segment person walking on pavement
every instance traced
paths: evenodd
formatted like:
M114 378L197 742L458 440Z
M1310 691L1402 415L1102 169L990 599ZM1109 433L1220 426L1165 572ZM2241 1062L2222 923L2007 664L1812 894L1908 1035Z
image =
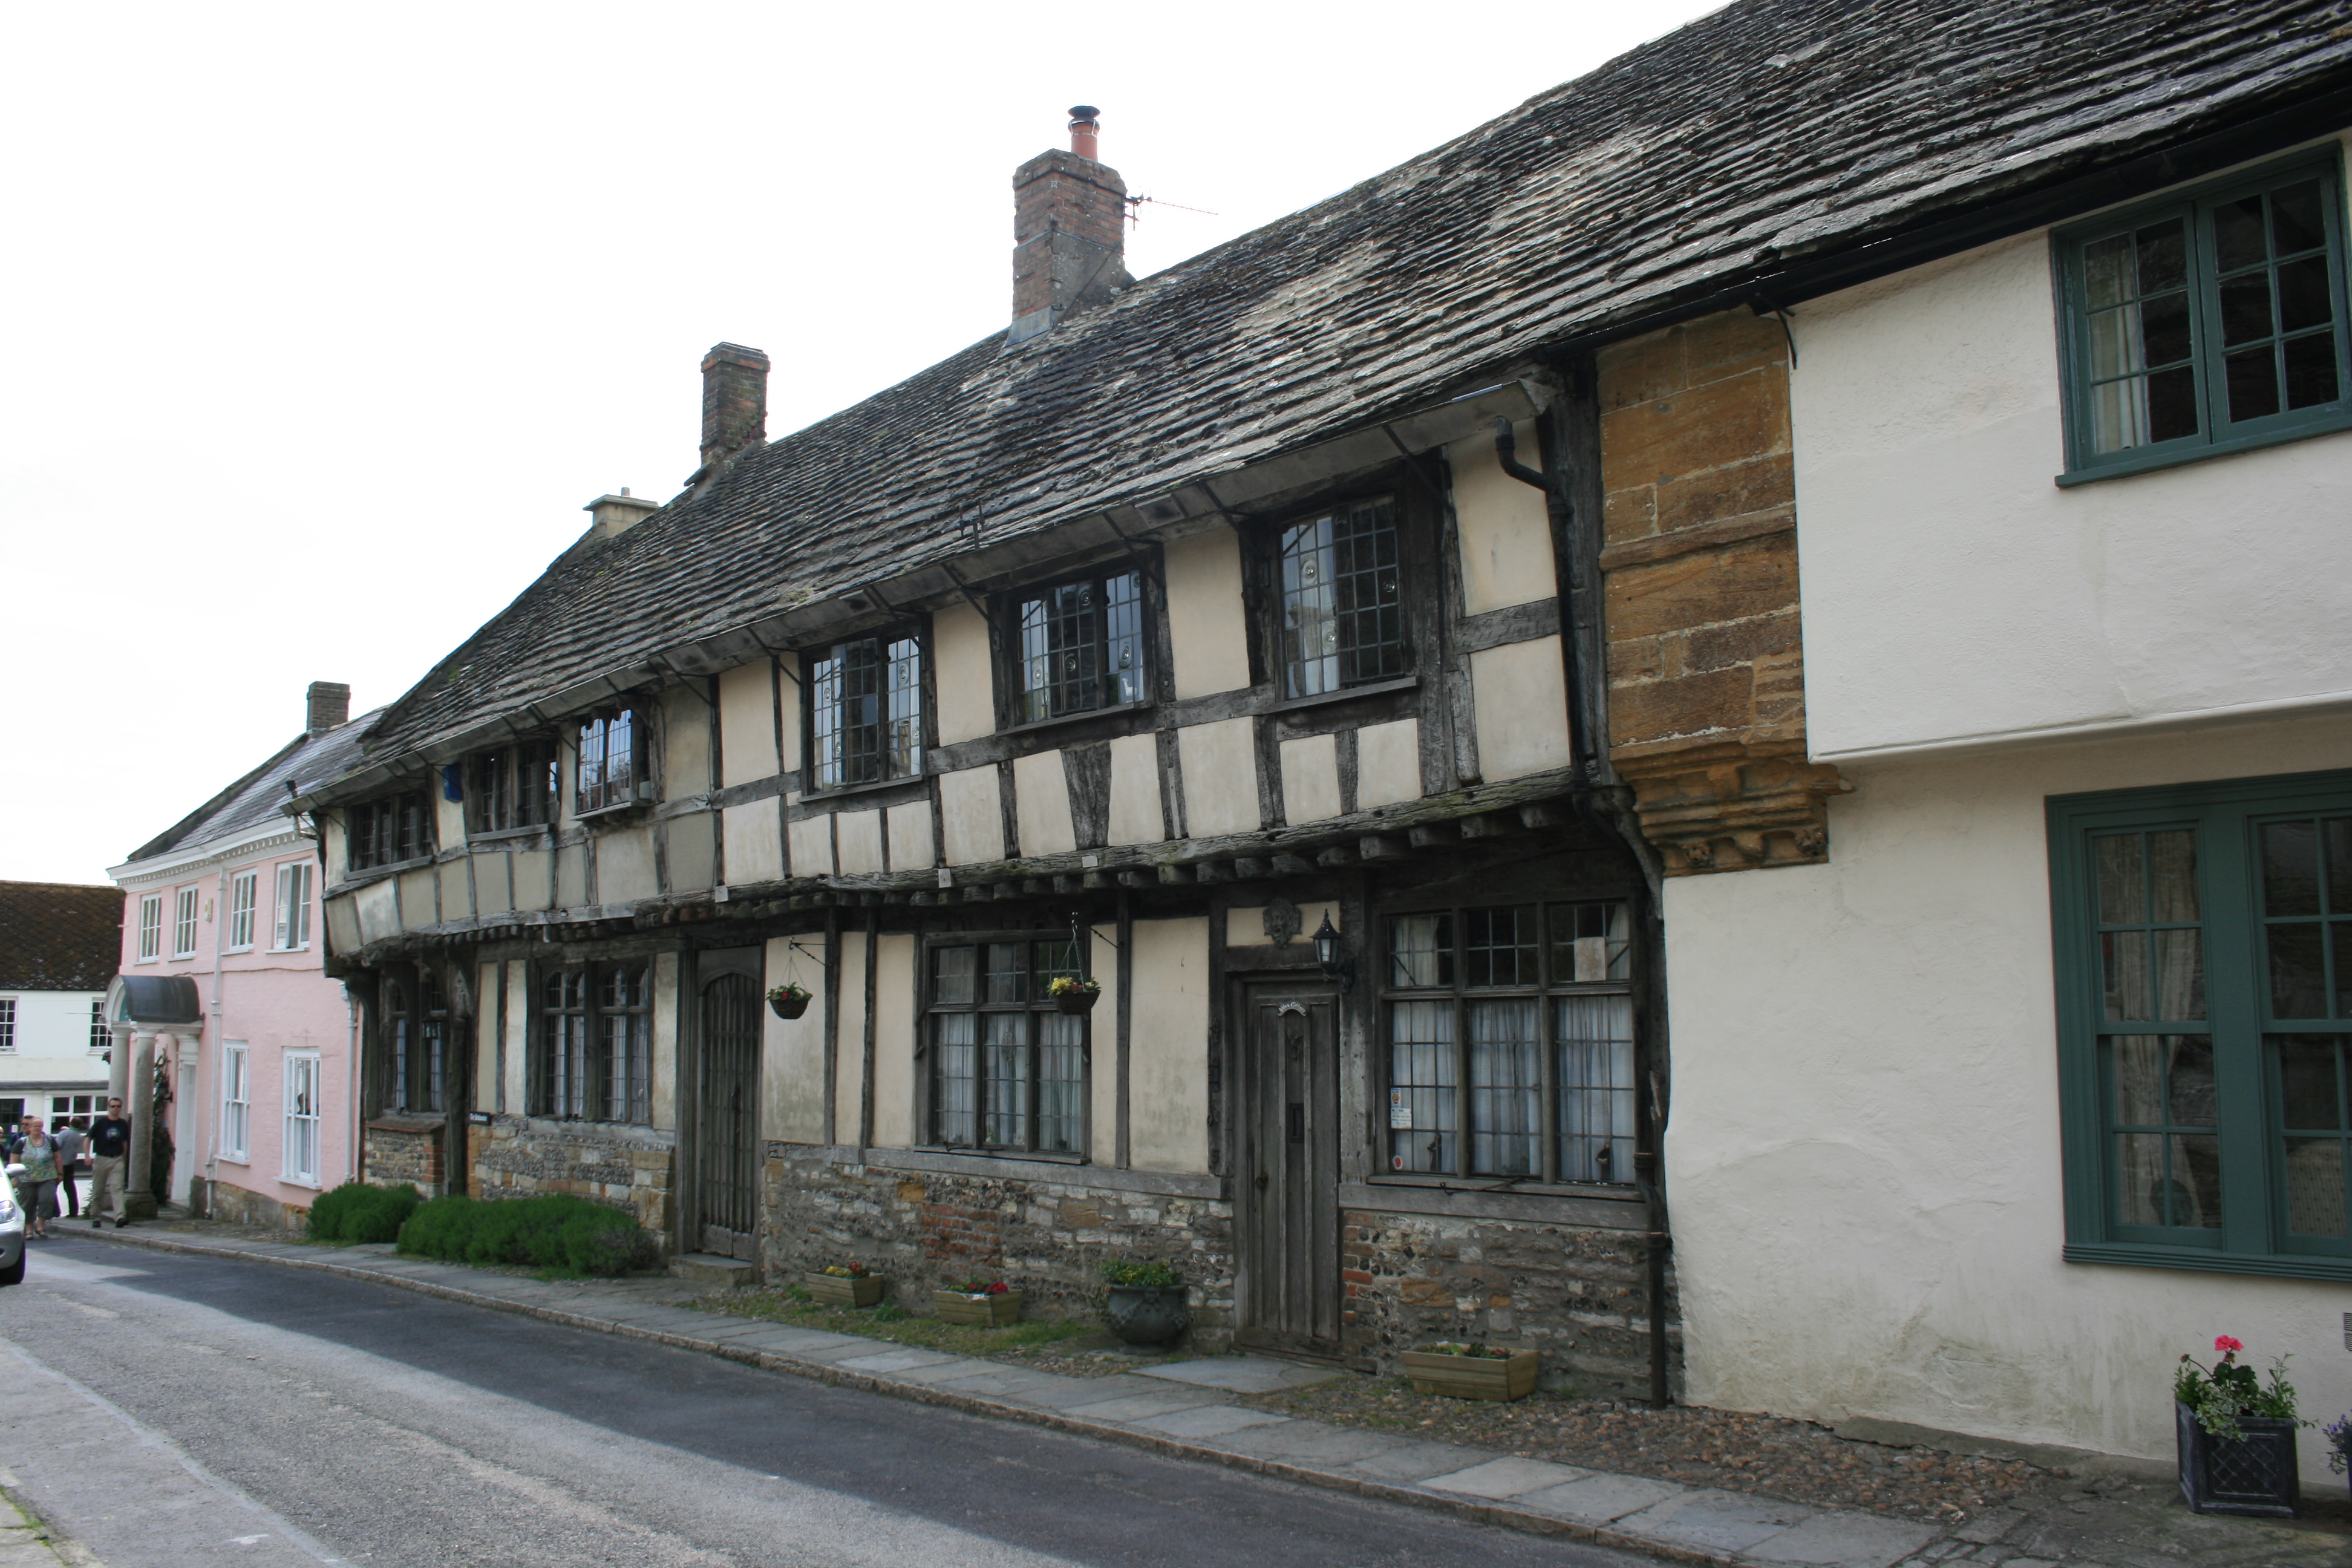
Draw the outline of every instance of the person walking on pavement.
M56 1211L56 1189L59 1170L57 1140L45 1132L40 1117L26 1117L24 1134L16 1157L24 1173L14 1184L33 1237L48 1239L47 1221Z
M76 1120L68 1119L61 1121L54 1137L58 1147L60 1175L60 1193L66 1216L79 1217L80 1211L78 1180L88 1137Z
M120 1201L121 1212L114 1221L118 1229L128 1224L127 1158L133 1127L120 1099L108 1099L106 1114L94 1122L89 1136L93 1172L89 1208L90 1223L94 1228L102 1225L113 1202Z

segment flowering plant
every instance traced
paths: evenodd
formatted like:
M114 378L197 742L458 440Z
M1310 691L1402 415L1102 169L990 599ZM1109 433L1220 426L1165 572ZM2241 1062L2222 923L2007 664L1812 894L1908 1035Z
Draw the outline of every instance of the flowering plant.
M2244 1348L2241 1341L2225 1334L2213 1341L2221 1358L2209 1369L2184 1353L2176 1373L2176 1400L2189 1406L2209 1436L2230 1442L2242 1438L2239 1417L2247 1415L2295 1421L2295 1394L2284 1376L2286 1356L2273 1359L2266 1385L2252 1367L2240 1364L2235 1358Z
M836 1278L852 1279L867 1278L872 1271L863 1263L853 1261L846 1263L828 1265L821 1272L824 1275Z
M2328 1443L2328 1460L2331 1473L2343 1474L2352 1464L2352 1413L2348 1413L2321 1429Z
M793 1001L809 999L814 994L796 982L787 982L767 991L766 997L771 1001Z
M1425 1353L1444 1354L1475 1359L1497 1359L1507 1360L1513 1352L1509 1349L1489 1346L1483 1343L1471 1343L1457 1342L1437 1342L1423 1348Z
M1048 996L1056 998L1068 995L1098 995L1100 989L1099 983L1092 978L1068 975L1062 975L1050 981L1045 989Z
M1002 1280L989 1280L985 1277L976 1276L950 1287L955 1293L976 1297L1002 1295L1008 1292L1008 1286Z

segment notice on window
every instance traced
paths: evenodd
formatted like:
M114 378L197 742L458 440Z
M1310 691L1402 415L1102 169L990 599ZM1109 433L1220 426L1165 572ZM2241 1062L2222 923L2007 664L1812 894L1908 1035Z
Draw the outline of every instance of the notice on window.
M1575 939L1573 952L1574 981L1578 983L1600 982L1608 979L1606 944L1605 939L1598 937L1580 937Z
M1412 1130L1414 1125L1412 1107L1405 1090L1392 1088L1389 1111L1389 1126L1395 1130Z

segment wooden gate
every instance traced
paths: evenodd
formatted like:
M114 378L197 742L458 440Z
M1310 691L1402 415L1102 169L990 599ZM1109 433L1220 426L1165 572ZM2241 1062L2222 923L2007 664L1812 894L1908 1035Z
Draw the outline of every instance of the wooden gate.
M702 984L697 1135L697 1212L700 1220L699 1250L748 1260L753 1258L757 1217L757 1106L761 993L755 975L732 971L710 977Z
M1337 997L1332 992L1288 984L1248 988L1240 1104L1236 1115L1240 1139L1236 1190L1238 1258L1237 1342L1245 1346L1327 1359L1339 1357L1340 1299L1337 1184L1339 1140Z

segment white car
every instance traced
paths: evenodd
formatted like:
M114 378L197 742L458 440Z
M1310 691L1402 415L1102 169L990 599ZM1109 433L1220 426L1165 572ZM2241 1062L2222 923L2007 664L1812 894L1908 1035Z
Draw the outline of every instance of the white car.
M0 1176L0 1286L16 1285L24 1279L26 1267L25 1249L26 1216L16 1195L14 1183L25 1174L25 1167L20 1163L10 1163Z

